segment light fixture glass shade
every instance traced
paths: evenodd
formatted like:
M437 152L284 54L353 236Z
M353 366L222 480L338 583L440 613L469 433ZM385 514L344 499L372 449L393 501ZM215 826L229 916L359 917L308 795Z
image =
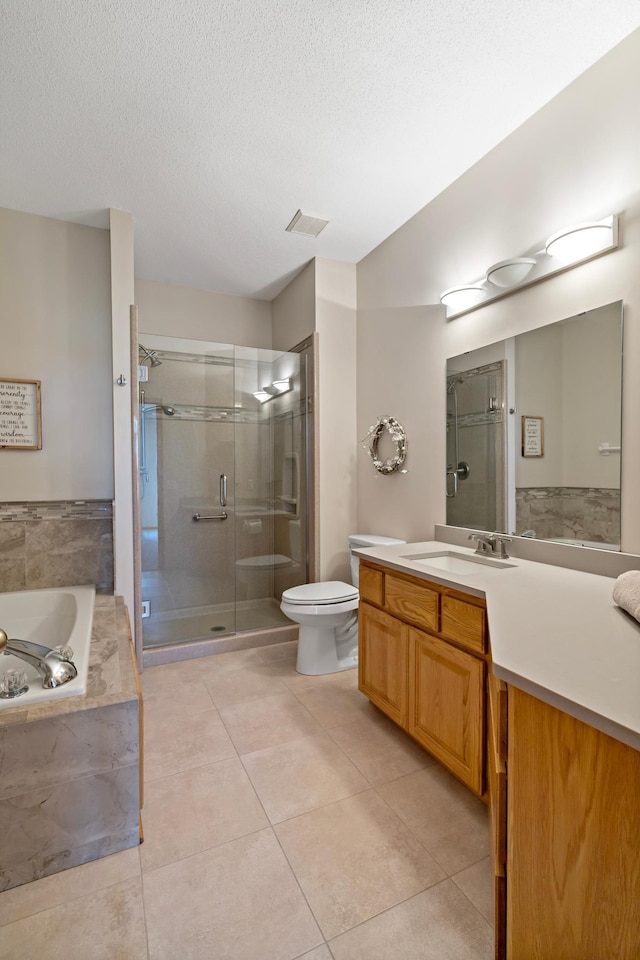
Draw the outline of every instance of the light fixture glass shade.
M586 222L577 224L559 231L550 236L546 242L545 249L549 256L568 261L581 259L594 253L611 243L612 235L612 226L610 222Z
M276 390L278 394L281 394L289 391L292 389L291 380L290 378L284 378L282 379L274 380L272 385Z
M487 280L498 287L507 288L522 282L532 269L536 262L535 258L513 258L496 263L491 266L487 272Z
M485 287L480 284L469 284L449 288L442 293L440 299L441 303L458 311L464 310L464 309L480 302L487 297L487 291Z
M261 404L273 398L272 396L264 390L260 390L253 393L254 398L256 398Z

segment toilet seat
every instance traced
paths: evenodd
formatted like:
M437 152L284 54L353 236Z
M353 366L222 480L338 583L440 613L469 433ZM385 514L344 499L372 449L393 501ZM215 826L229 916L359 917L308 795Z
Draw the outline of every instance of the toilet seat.
M358 600L359 596L358 588L341 581L325 581L321 582L304 584L287 589L282 593L282 600L288 604L304 606L316 606L338 604L348 601Z

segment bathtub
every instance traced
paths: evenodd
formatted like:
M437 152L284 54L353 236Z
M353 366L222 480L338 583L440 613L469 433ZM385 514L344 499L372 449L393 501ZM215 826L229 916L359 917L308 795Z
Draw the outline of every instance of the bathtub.
M23 669L27 675L28 691L17 698L5 699L0 698L0 709L21 707L83 694L86 693L95 595L95 586L81 586L5 593L0 593L0 625L10 639L27 640L53 648L63 644L73 648L73 660L78 672L78 677L54 689L43 689L42 679L36 668L19 658L7 653L0 655L0 675L11 667Z

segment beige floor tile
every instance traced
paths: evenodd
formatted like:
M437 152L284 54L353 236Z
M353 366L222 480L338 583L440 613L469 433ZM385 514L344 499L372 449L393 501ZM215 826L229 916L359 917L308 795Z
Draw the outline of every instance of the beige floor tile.
M291 660L295 661L297 654L297 641L291 641L277 644L269 645L259 648L259 653L263 660L269 664L279 660Z
M163 777L204 764L235 756L236 752L223 724L218 711L214 709L194 714L188 714L181 716L169 716L145 723L145 742L144 763L145 779L149 781Z
M268 821L247 775L239 759L234 757L181 772L172 776L153 781L146 785L143 818L145 840L140 849L142 869L147 871L259 830L268 825Z
M264 663L260 655L259 649L249 649L231 651L210 656L191 661L193 674L206 681L212 676L219 676L222 672L244 669L253 664L260 664Z
M167 670L165 665L144 670L143 677L144 716L146 722L160 720L164 717L199 713L214 708L214 703L203 681L192 675L186 668L182 670Z
M145 925L140 877L123 881L71 901L62 906L56 906L2 927L0 938L0 960L98 960L147 960Z
M331 685L337 683L344 683L345 678L351 678L351 682L357 683L357 669L351 669L334 673L315 676L298 673L296 669L297 653L297 644L296 649L285 655L268 661L269 665L283 683L293 692L313 689L325 685Z
M356 720L362 715L374 717L376 709L357 688L357 671L347 671L337 675L334 683L311 686L303 685L297 688L292 688L298 699L323 727L327 728L342 725Z
M333 960L332 955L327 945L324 944L310 952L304 954L299 960Z
M271 829L233 841L144 875L144 892L149 944L149 960L201 960L205 958L226 957L236 960L255 960L262 957L271 960L292 960L321 943L323 939Z
M366 780L327 734L295 740L243 756L242 761L272 823L278 822L365 790L370 786Z
M0 893L0 926L65 903L114 884L140 875L139 846L127 850L90 862Z
M291 693L284 693L221 708L220 715L237 750L241 755L295 739L321 733L321 728L313 718Z
M375 791L370 790L277 825L274 829L326 938L335 936L441 880L445 874Z
M380 793L449 875L456 873L488 855L489 851L489 827L487 806L438 763L428 768L379 787Z
M330 946L336 960L450 960L492 960L494 954L493 935L491 928L453 883L447 880L402 903L331 941Z
M490 857L487 857L451 877L456 884L491 925L494 921L494 880Z
M250 701L279 693L287 693L287 688L272 669L260 659L243 662L241 667L232 668L228 666L218 672L214 670L214 664L208 666L204 683L216 707L221 707Z
M350 723L328 728L329 733L372 784L381 784L434 764L435 760L389 719L374 708L373 712L367 711Z

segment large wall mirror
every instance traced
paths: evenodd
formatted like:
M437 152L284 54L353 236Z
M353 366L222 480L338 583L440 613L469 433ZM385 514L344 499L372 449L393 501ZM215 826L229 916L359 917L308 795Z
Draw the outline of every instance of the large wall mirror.
M620 549L620 487L622 388L622 302L619 301L447 360L447 409L447 525L501 531L509 534L615 550Z

